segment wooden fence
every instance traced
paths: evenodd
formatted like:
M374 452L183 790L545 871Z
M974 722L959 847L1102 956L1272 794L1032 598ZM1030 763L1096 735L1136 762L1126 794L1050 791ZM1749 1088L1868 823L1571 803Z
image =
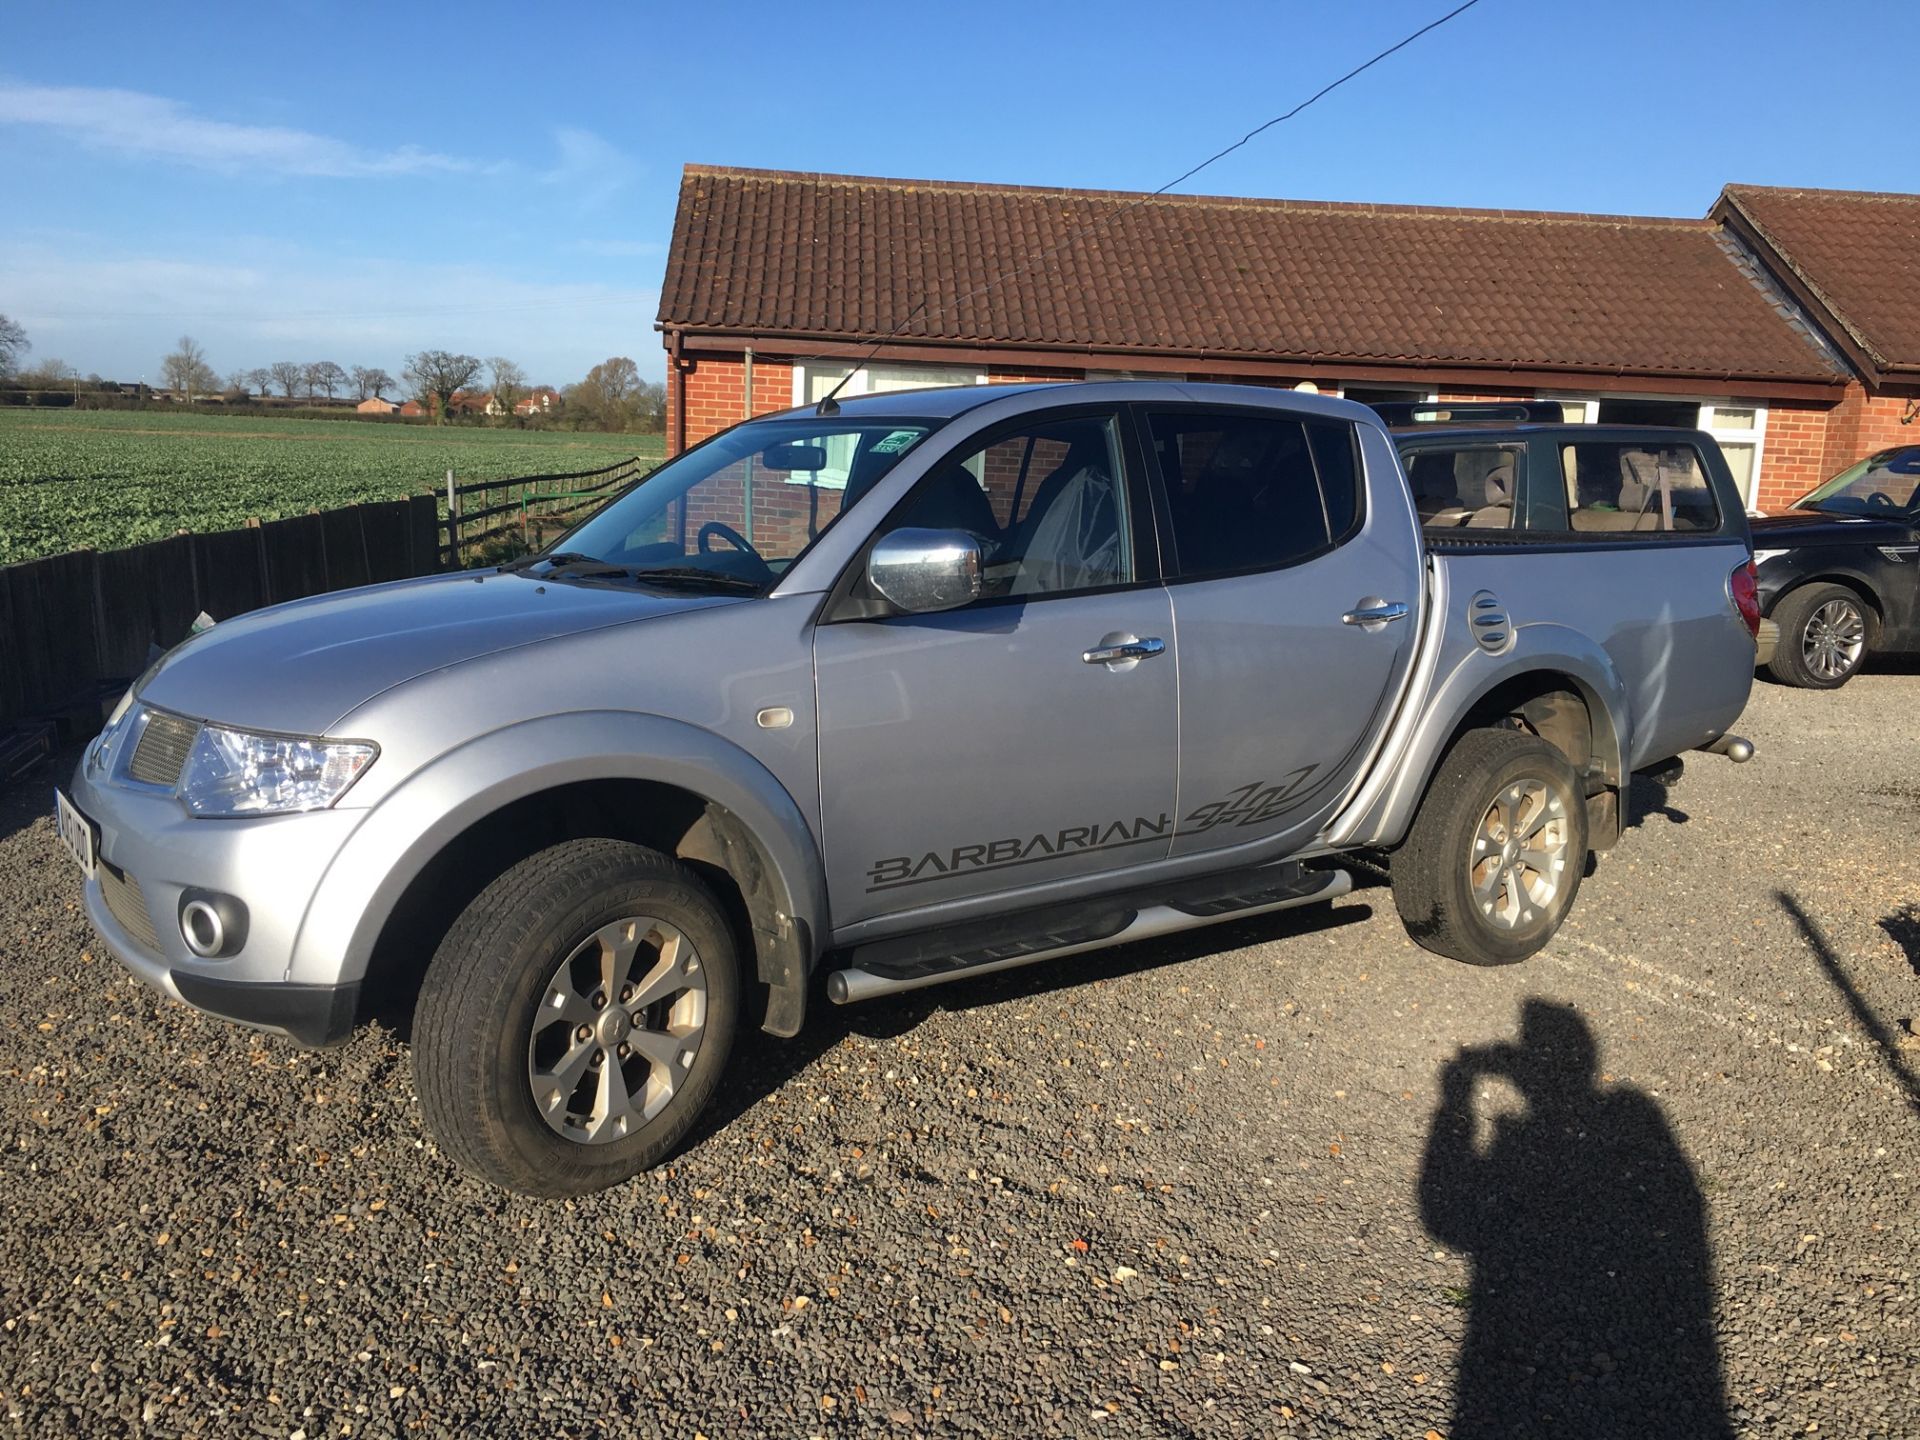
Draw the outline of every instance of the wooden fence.
M439 554L445 568L461 568L470 547L517 537L525 548L532 549L552 530L568 528L621 490L643 478L655 464L638 456L591 471L529 476L458 484L453 470L446 473L444 543Z
M150 649L178 644L199 612L221 620L262 606L339 589L431 573L440 568L440 530L436 496L422 495L412 499L356 505L216 532L189 534L112 551L81 550L0 568L0 722L87 712L95 723L102 692L138 676L147 666Z

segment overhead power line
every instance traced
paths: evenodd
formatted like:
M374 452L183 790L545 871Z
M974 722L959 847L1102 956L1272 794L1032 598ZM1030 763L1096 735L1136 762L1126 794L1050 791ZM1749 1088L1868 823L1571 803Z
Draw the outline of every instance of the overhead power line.
M1480 0L1467 0L1419 28L1321 88L1282 114L1276 115L1156 189L1125 202L1017 266L954 298L940 309L928 311L925 299L891 331L877 341L820 404L826 414L839 390L886 345L923 317L933 318L1026 273L1134 208L1160 197L1242 147L1266 131L1288 121L1361 74L1477 5ZM815 354L793 362L798 365L830 357Z

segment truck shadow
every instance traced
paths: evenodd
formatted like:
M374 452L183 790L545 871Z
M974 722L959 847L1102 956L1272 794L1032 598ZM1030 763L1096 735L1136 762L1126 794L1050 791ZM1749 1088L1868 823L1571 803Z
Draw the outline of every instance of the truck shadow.
M694 1149L792 1081L850 1035L881 1041L909 1033L939 1011L960 1011L1032 998L1236 949L1363 924L1373 914L1370 906L1349 904L1338 907L1310 906L1214 925L1168 937L1098 950L847 1006L834 1005L824 994L824 971L814 979L806 1022L797 1038L783 1039L743 1027L729 1072L683 1148Z
M1707 1440L1732 1436L1715 1330L1712 1264L1702 1190L1657 1101L1629 1084L1600 1085L1596 1037L1575 1009L1533 997L1522 1004L1518 1042L1464 1048L1444 1066L1419 1180L1422 1220L1434 1238L1471 1258L1471 1284L1444 1297L1467 1311L1449 1435L1459 1440L1498 1436L1652 1436ZM1509 1086L1525 1104L1520 1113L1475 1114Z

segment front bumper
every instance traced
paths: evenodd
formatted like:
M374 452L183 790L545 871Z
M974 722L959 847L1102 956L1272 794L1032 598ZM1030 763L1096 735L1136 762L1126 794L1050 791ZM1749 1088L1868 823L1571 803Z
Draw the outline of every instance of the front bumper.
M1760 620L1756 641L1756 667L1765 665L1770 662L1777 648L1780 636L1780 629L1778 623L1768 617Z
M352 1029L361 977L343 975L338 960L309 961L294 974L293 955L315 889L364 812L334 811L241 820L201 820L190 817L170 794L105 781L82 760L68 794L98 831L98 873L85 883L85 913L107 949L133 974L162 993L219 1017L282 1034L308 1047L340 1043ZM247 907L249 922L238 953L214 960L196 956L187 946L178 921L182 896L189 891L211 891L238 898ZM111 904L104 886L115 888Z

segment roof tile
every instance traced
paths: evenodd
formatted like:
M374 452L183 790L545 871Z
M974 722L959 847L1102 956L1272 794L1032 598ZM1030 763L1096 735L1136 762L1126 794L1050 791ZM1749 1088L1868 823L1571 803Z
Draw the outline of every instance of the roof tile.
M826 339L900 339L1308 361L1474 365L1824 381L1839 378L1835 366L1727 256L1710 221L1053 190L687 166L659 310L663 326Z
M1728 185L1724 199L1739 211L1869 356L1884 369L1920 369L1920 195Z

